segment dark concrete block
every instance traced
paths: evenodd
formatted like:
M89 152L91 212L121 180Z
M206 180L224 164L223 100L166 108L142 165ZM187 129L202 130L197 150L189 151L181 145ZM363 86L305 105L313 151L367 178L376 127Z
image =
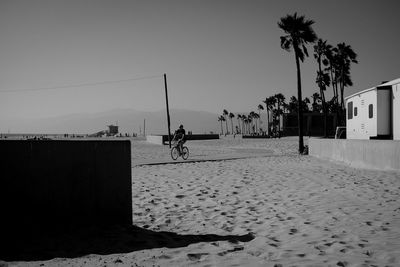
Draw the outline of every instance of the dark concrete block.
M0 140L0 167L2 174L0 180L0 208L3 225L0 230L0 235L5 236L25 235L30 234L34 235L47 232L69 230L76 228L117 224L132 225L132 213L131 150L130 141L49 140Z

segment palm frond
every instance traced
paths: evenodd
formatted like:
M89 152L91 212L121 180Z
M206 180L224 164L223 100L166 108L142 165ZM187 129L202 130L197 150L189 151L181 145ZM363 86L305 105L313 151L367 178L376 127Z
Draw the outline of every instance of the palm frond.
M281 48L285 50L290 52L292 46L292 42L289 36L282 36L280 37L281 41Z

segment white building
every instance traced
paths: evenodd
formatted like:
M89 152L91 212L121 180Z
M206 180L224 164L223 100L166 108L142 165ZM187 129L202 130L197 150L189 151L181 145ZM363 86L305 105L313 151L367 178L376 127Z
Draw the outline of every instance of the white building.
M347 139L389 139L400 140L400 78L398 79L384 83L375 87L368 89L362 91L349 96L345 99L347 111L346 114L346 131Z

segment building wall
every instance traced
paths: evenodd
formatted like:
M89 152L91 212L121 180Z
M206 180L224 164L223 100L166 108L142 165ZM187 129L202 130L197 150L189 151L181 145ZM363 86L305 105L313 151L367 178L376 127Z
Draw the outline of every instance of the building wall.
M0 229L0 236L15 236L26 233L34 235L46 232L92 226L119 224L132 225L132 208L131 153L130 141L109 141L57 140L39 141L17 140L0 140L0 162L1 170L0 189L0 207L3 225Z
M390 140L356 140L334 139L326 139L310 138L308 142L309 148L309 155L323 159L332 160L348 164L353 167L383 170L400 170L400 141Z
M390 89L384 90L378 90L377 107L378 111L377 118L377 134L380 135L390 135L391 133L391 107L392 103L391 98L391 87Z
M393 100L392 110L393 134L393 139L396 140L400 140L400 83L399 83L392 86L392 90L393 96L392 94Z
M347 99L346 102L346 133L347 139L368 139L372 136L376 136L378 132L377 131L378 104L377 99L377 90L375 89L373 90L367 91L360 94ZM352 109L353 118L349 120L349 102L353 102L353 111ZM368 108L371 103L373 107L373 117L369 119L369 108ZM357 115L355 115L355 110L357 107Z

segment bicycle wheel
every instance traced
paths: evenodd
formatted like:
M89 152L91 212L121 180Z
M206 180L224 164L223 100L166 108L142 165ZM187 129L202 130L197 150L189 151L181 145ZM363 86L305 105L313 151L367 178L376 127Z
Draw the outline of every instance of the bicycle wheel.
M189 156L189 150L185 145L182 149L182 157L185 161Z
M177 148L178 147L173 147L171 150L171 156L173 160L177 160L177 159L179 156L179 152Z

